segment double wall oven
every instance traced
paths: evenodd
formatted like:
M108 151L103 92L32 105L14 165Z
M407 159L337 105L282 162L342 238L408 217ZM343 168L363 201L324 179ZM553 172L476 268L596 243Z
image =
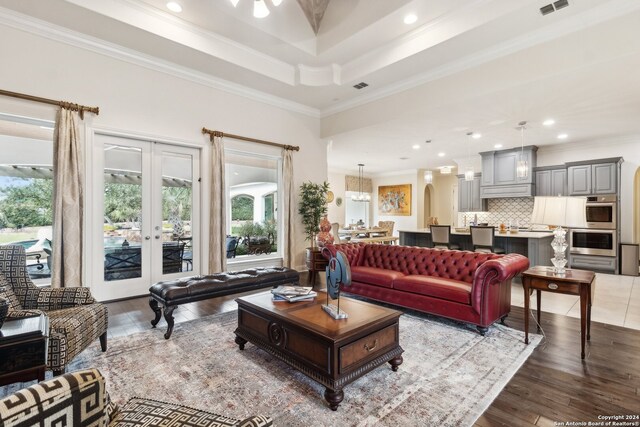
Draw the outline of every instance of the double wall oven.
M571 229L569 238L570 244L570 251L572 254L595 255L616 257L617 253L617 200L616 195L587 196L586 215L587 229Z

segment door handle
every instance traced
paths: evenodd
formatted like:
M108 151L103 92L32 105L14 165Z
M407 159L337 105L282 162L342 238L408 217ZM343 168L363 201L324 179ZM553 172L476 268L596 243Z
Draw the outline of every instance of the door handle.
M160 235L155 235L155 237L154 235L155 239L160 239Z
M145 236L145 240L150 240L150 236Z

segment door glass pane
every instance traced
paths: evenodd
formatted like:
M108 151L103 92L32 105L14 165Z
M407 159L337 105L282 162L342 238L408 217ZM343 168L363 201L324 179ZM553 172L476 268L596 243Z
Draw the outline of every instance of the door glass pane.
M142 239L141 230L142 208L142 153L141 148L104 144L104 166L104 281L111 281L142 277Z
M51 248L53 209L53 124L46 122L19 117L14 121L11 116L0 113L0 245L10 244L24 246L27 256L27 271L34 282L40 284L50 283Z
M171 153L163 153L162 160L162 256L163 274L167 274L193 270L192 218L193 184L192 156L188 155Z
M227 259L255 257L278 252L277 235L279 216L277 211L278 201L278 160L273 158L227 153L225 166L228 203L227 210L229 218L226 242Z

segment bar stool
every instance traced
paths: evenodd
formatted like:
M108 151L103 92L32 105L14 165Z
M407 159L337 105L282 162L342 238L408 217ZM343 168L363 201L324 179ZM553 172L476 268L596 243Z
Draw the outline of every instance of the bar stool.
M495 227L489 226L471 226L470 229L473 248L474 252L492 253L503 254L505 253L504 249L495 247L494 245L495 233Z
M440 249L451 249L458 250L461 248L459 246L450 242L450 225L431 225L430 227L432 240L435 248Z

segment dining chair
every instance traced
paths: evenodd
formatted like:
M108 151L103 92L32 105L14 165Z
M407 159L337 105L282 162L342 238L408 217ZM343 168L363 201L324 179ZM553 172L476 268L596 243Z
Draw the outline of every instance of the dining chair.
M504 249L500 248L494 246L495 234L495 227L491 226L471 226L470 230L473 248L474 252L492 253L503 254L505 253Z
M332 229L331 234L333 235L335 244L339 244L342 243L341 240L339 233L339 223L335 222L337 223L331 223L331 227Z
M395 222L393 221L379 221L378 226L386 231L385 232L384 237L389 237L393 235L393 233Z
M451 225L431 225L430 227L432 240L434 248L441 249L449 249L458 250L461 248L456 244L452 244L450 241L450 237L451 233L450 231Z

